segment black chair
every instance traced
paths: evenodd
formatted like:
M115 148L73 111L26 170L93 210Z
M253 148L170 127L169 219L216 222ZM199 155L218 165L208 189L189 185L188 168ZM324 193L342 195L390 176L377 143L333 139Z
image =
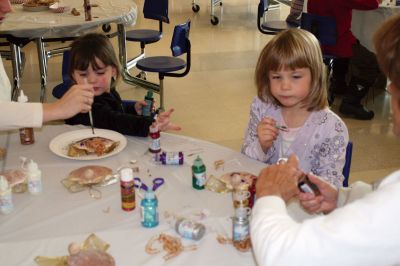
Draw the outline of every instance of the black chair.
M257 22L257 27L260 32L264 34L273 35L275 35L280 32L291 28L296 28L296 26L290 24L285 21L277 20L266 21L264 18L264 14L268 11L270 6L271 6L270 0L260 0L258 7Z
M144 18L149 19L155 20L159 21L159 30L149 29L139 29L131 30L126 32L126 40L133 42L140 42L141 53L134 58L130 59L128 63L128 69L134 67L138 60L144 58L145 54L145 45L159 41L162 37L163 33L163 23L169 23L168 10L168 0L145 0L144 3L143 12ZM145 73L141 72L138 76L145 78Z
M186 23L175 26L171 43L171 50L173 56L157 56L147 57L142 59L137 62L136 67L142 71L151 72L155 72L159 74L160 109L164 111L164 98L163 100L164 92L163 81L165 76L174 77L182 77L188 74L190 70L191 62L191 46L189 38L190 26L190 21L187 21ZM176 57L184 54L186 53L186 61L182 59ZM185 69L182 73L176 73L174 72Z

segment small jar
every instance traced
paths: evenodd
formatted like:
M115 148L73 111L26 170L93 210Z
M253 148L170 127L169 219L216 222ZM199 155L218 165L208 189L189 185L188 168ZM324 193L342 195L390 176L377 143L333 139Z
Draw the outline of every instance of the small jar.
M184 157L183 152L161 152L159 160L164 165L182 165L184 162Z
M141 205L141 223L143 227L150 228L156 227L159 223L158 212L157 208L158 206L158 201L152 189L150 188L149 188L141 202L140 207Z
M6 178L5 177L0 175L0 213L3 214L8 214L12 212L14 208L14 206L12 200L12 192L8 182Z
M206 229L204 225L200 223L192 221L193 220L182 218L181 218L176 221L175 225L175 229L178 234L185 238L195 240L200 240L204 235L206 231Z
M197 157L194 161L194 162L192 166L192 184L193 188L198 189L196 190L201 190L205 188L206 178L206 168L202 160L198 155Z
M121 206L124 211L130 211L134 210L136 206L135 197L134 183L133 172L131 168L124 168L120 170L120 175L121 197Z

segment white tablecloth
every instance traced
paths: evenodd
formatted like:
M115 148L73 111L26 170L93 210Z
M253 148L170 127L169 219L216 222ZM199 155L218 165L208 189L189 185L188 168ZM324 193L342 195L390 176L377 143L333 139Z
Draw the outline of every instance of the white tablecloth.
M90 2L93 4L98 4L98 7L92 7L92 21L85 21L85 14L83 8L83 0L65 0L61 2L81 12L79 16L72 15L71 12L58 13L54 13L49 10L38 12L34 12L24 11L22 5L12 5L13 12L7 14L5 20L0 25L0 34L10 34L16 37L36 38L39 37L62 37L75 36L84 31L100 25L113 22L127 25L135 22L137 14L136 11L137 7L133 0L98 0Z
M198 249L194 251L187 251L166 263L172 265L255 265L251 252L241 253L232 246L219 244L216 239L218 233L231 236L231 219L233 208L230 194L219 194L206 190L199 191L192 188L191 165L196 156L187 156L198 151L207 168L207 175L220 176L224 173L235 171L245 171L257 174L265 165L227 148L203 141L170 134L162 134L161 141L164 151L185 151L185 164L181 166L165 166L153 164L146 153L150 142L147 138L127 137L128 141L127 147L121 152L111 157L92 161L80 161L60 157L52 153L49 148L50 140L64 132L80 129L80 127L60 126L46 126L35 134L36 144L24 146L20 144L17 132L10 135L6 165L6 169L19 167L19 156L35 159L43 173L43 194L33 196L28 193L14 194L15 209L10 215L0 215L0 265L34 265L34 258L39 255L44 256L59 256L67 254L67 247L70 242L82 242L90 233L94 233L111 245L109 252L115 259L118 266L131 265L160 265L165 263L162 257L164 253L153 255L145 253L145 245L151 237L163 232L176 235L163 216L164 211L186 215L194 215L204 210L210 215L202 221L207 227L207 234L198 243ZM121 209L120 189L118 183L102 188L102 198L97 200L90 197L87 191L71 194L60 182L72 170L90 164L96 164L109 167L114 170L123 165L128 165L130 160L137 160L136 166L140 166L140 172L136 175L145 180L149 179L148 175L165 178L166 184L158 190L160 225L152 229L141 227L140 220L139 196L136 201L137 207L133 212L126 212ZM290 207L290 213L299 220L307 216L294 202ZM213 162L220 159L226 160L222 169L217 170L213 169ZM191 240L183 240L184 245L193 244Z
M378 9L367 11L353 10L352 15L352 23L351 30L354 35L360 42L360 43L371 51L374 51L372 40L373 34L381 23L391 16L400 12L400 6L393 6L381 5Z

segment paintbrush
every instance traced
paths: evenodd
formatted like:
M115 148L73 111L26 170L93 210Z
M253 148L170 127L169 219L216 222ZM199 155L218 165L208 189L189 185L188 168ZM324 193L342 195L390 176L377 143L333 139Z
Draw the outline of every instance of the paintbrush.
M95 135L94 127L93 125L93 121L92 110L90 110L89 113L89 118L92 131L93 135ZM84 84L88 84L86 77L85 79L84 77Z
M276 128L279 130L286 132L287 132L290 130L286 127L288 126L282 125L275 125L275 129Z

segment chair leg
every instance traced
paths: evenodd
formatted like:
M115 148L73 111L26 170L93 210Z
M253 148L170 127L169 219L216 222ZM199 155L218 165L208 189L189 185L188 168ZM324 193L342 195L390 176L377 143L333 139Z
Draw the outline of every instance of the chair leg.
M160 111L164 112L165 111L164 100L164 90L163 86L164 87L163 83L164 77L160 77L160 89L159 93L160 97Z

